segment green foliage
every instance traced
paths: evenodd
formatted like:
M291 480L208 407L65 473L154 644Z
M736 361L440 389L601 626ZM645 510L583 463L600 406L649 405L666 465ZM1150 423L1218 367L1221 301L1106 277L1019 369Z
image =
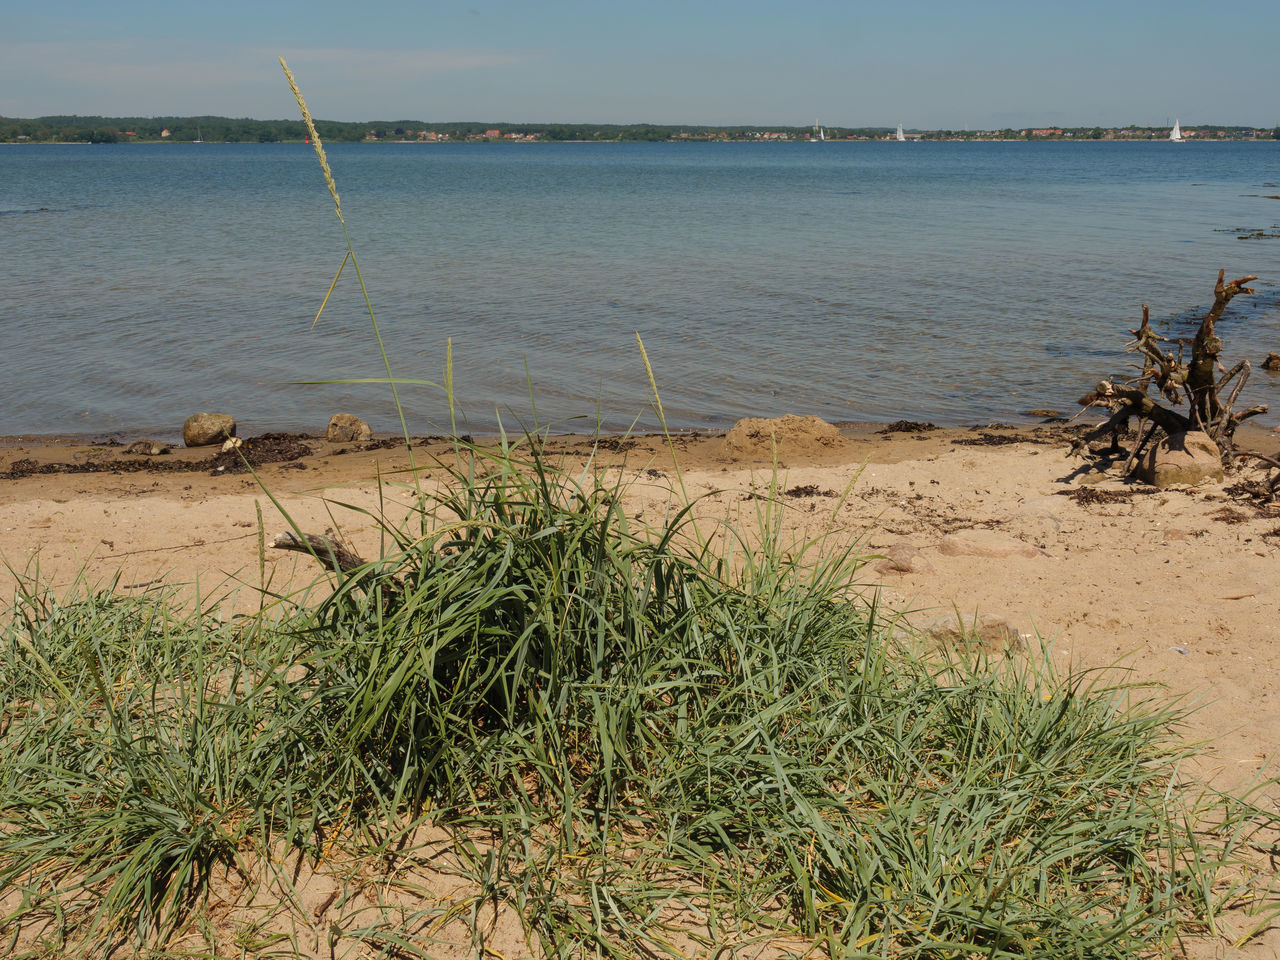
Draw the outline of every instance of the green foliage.
M622 132L620 139L632 141L664 141L671 138L673 132L666 128L646 124L640 126L627 129Z
M1210 921L1230 890L1214 888L1252 829L1277 820L1233 799L1196 802L1176 784L1178 711L1075 675L1055 676L1047 659L975 660L928 654L892 640L881 612L852 598L860 557L783 538L779 503L763 500L755 523L708 536L682 511L652 530L625 514L621 490L592 469L549 464L534 438L497 452L459 444L454 461L428 465L433 493L419 491L410 520L385 526L394 548L367 568L345 574L325 601L230 625L173 610L163 597L123 600L107 589L57 597L26 579L0 632L0 886L22 893L9 924L46 925L69 950L116 937L154 946L202 910L212 876L227 869L255 877L283 843L316 858L338 837L352 857L417 856L402 846L420 815L451 831L469 890L517 908L548 955L659 950L673 928L717 946L785 934L832 956L1140 957L1191 924ZM428 937L385 922L379 933L430 951ZM353 914L329 935L368 939ZM691 912L716 918L694 930L674 919Z
M143 939L161 939L203 895L215 865L234 865L249 832L264 836L262 816L271 818L252 753L270 698L248 705L239 699L240 683L256 656L233 636L198 615L174 615L164 595L124 599L108 588L87 592L80 583L61 599L36 580L20 578L0 640L4 668L0 670L0 889L21 892L20 917L61 919L62 931L88 943L113 941L124 927ZM225 683L231 694L213 692Z

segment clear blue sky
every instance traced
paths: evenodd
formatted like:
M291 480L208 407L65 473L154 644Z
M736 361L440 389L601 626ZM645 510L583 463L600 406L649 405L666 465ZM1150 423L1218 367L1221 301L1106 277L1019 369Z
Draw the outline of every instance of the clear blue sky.
M1111 0L977 0L889 0L876 4L827 0L620 3L609 0L485 0L424 2L241 0L197 4L176 0L46 0L40 3L5 2L0 17L0 115L27 117L52 114L139 116L206 114L271 119L297 116L275 57L285 55L318 118L342 120L629 122L866 125L970 129L1034 125L1106 125L1217 122L1271 126L1280 122L1280 0Z

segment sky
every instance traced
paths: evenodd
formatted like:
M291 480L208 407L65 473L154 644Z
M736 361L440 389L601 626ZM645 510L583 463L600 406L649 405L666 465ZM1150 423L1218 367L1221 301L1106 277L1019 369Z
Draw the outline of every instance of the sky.
M704 0L625 2L614 0L496 0L389 2L374 0L223 0L219 4L166 0L52 0L22 5L8 0L0 6L0 115L219 116L283 119L298 115L276 57L285 56L317 118L348 121L378 120L709 124L870 126L960 130L1034 126L1217 124L1280 125L1280 5L1276 0L1110 0L888 0L873 4L855 0Z

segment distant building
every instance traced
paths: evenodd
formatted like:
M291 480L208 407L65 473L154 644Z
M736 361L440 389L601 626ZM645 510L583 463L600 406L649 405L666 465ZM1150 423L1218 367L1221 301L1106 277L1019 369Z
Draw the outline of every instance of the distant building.
M160 137L163 138L167 138L171 136L171 131L166 128L161 130Z

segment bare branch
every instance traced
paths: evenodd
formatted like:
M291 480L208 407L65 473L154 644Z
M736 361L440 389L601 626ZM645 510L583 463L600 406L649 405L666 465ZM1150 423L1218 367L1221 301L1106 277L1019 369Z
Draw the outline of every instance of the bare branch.
M1134 338L1126 348L1142 357L1141 373L1126 385L1105 380L1079 402L1083 405L1106 404L1113 413L1106 423L1072 444L1071 453L1076 454L1090 442L1112 432L1114 447L1116 433L1134 416L1148 421L1169 435L1202 430L1216 443L1227 461L1231 458L1234 431L1242 420L1266 411L1260 406L1236 414L1234 406L1251 372L1249 361L1240 361L1229 372L1221 362L1223 342L1215 333L1215 325L1234 296L1255 292L1246 284L1258 278L1252 274L1225 281L1225 270L1220 269L1214 289L1214 304L1204 316L1193 339L1160 337L1152 330L1149 305L1143 304L1141 326L1130 331ZM1160 403L1147 394L1152 384L1169 404L1189 404L1186 415ZM1190 361L1183 363L1184 346L1190 347ZM1231 390L1224 403L1220 394L1230 386ZM1168 344L1177 344L1177 352L1164 349Z
M304 534L300 536L292 531L285 531L276 535L271 544L272 548L308 554L324 567L332 572L347 573L367 565L365 560L333 536L313 534Z
M1247 409L1232 415L1232 428L1247 419L1256 416L1266 414L1269 409L1268 405L1262 404Z

